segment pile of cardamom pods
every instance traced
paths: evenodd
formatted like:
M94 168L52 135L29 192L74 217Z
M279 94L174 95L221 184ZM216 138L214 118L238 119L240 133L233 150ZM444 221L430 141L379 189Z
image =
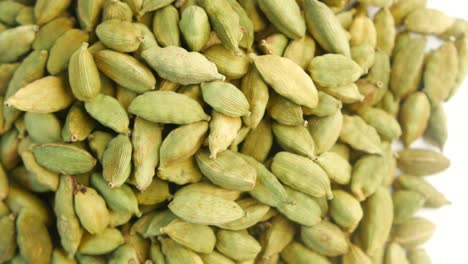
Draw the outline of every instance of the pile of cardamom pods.
M468 22L426 7L426 0L124 0L0 0L0 8L0 236L0 263L113 264L276 264L427 264L432 262L421 245L432 237L436 227L428 220L415 215L422 208L440 208L449 201L423 177L446 170L450 162L441 152L448 135L443 104L454 95L468 71ZM442 45L426 54L427 39L434 36L443 41ZM414 141L422 137L435 146L430 149L411 148ZM400 138L405 148L397 153L392 147Z

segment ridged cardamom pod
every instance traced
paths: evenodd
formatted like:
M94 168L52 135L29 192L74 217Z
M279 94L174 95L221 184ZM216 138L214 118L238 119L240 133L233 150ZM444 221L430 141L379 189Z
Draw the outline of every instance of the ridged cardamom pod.
M217 233L216 249L223 254L237 261L243 261L253 259L259 254L261 250L261 246L254 237L250 235L246 232L240 231L235 231L219 230Z
M360 202L354 197L346 191L338 190L333 191L334 198L330 201L330 205L329 212L332 219L336 223L346 231L352 233L357 227L361 220L363 216L363 211Z
M31 50L34 39L35 39L38 28L36 25L26 25L22 26L16 27L0 32L0 63L9 63L16 62L19 58L27 53Z
M198 52L204 47L208 40L210 35L211 29L208 17L206 13L203 8L193 5L183 10L181 14L181 18L179 23L179 27L183 37L186 43L190 50Z
M308 68L311 73L312 78L317 84L321 86L332 87L337 87L349 84L354 82L360 77L363 72L362 68L355 62L352 59L340 54L326 54L328 55L319 56L312 59L311 63Z
M56 40L53 45L50 49L49 58L47 62L47 69L50 74L55 75L62 72L67 70L69 65L70 59L75 52L81 47L82 43L89 41L89 33L76 29L69 29L59 37Z
M259 6L268 19L279 31L287 36L292 39L298 39L304 37L306 29L304 18L302 16L299 5L294 1L290 0L286 1L276 0L272 1L264 0L259 0L258 3Z
M342 255L347 253L349 249L349 246L346 240L345 234L335 225L332 223L325 220L315 225L310 227L305 226L301 227L301 239L304 241L305 245L319 254L332 257Z
M75 187L74 194L74 205L75 211L78 217L83 228L87 230L91 234L99 234L106 230L106 229L109 224L109 212L107 208L104 200L94 189L84 186L80 185ZM80 245L80 253L83 246L83 241Z
M204 101L208 104L215 110L222 114L233 117L239 117L251 114L249 110L250 106L246 98L242 92L238 88L231 84L225 82L217 81L204 84L201 87L203 97Z
M106 180L111 188L115 188L119 187L124 184L130 175L132 169L132 165L131 161L132 157L132 145L130 140L128 136L124 135L118 135L109 142L107 147L103 155L102 165L103 169L103 175Z
M100 94L95 98L91 101L85 103L85 108L88 113L96 120L103 125L110 128L116 132L124 134L130 134L129 125L129 119L127 114L125 110L120 103L116 99L111 96Z
M88 255L100 255L107 254L113 251L121 245L124 244L124 238L122 234L118 229L112 228L106 228L101 233L92 235L87 233L83 236L79 249L79 255L83 254Z
M363 151L372 154L382 154L381 143L380 138L376 130L371 126L366 123L362 118L358 116L354 116L344 115L343 120L343 126L340 135L340 140L350 145L355 149Z
M305 156L311 159L315 159L315 144L313 139L307 128L302 125L298 126L288 126L273 122L272 126L272 130L274 135L277 142L284 150L301 155Z

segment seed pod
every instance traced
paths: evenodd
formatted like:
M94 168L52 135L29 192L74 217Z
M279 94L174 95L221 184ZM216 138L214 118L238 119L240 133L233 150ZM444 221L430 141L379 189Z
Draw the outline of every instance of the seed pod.
M309 159L293 154L286 152L281 152L274 156L272 167L272 171L281 181L289 186L314 197L318 197L319 198L325 196L329 199L333 197L330 186L330 182L326 173L321 167Z
M15 24L15 20L17 16L20 12L25 6L22 4L18 2L14 1L3 1L0 5L1 12L0 13L0 22L4 23L8 25L13 25Z
M336 113L330 116L320 118L312 117L308 119L309 124L308 127L309 132L314 140L315 146L315 150L316 154L320 154L325 152L329 150L335 143L338 139L340 135L340 131L342 130L343 120L343 116L339 110Z
M226 49L220 45L215 45L203 51L203 54L207 59L216 64L219 72L225 76L230 79L239 79L244 76L247 72L250 65L248 56L242 51L236 54L230 50Z
M102 19L105 20L110 20L114 19L126 21L132 21L132 11L130 7L127 3L119 1L115 1L111 0L106 2L103 8Z
M373 263L371 258L363 252L361 248L352 244L351 243L349 249L348 253L343 256L342 261L343 264L371 264Z
M218 81L201 85L203 98L213 109L225 115L233 117L238 117L248 115L250 115L249 108L249 104L243 93L232 84Z
M404 102L401 109L399 117L400 121L402 127L403 135L402 135L405 146L409 146L417 139L423 135L428 125L428 120L429 122L431 108L430 103L426 95L420 92L417 92L408 97Z
M404 149L398 153L398 164L399 168L405 172L418 176L423 176L435 174L445 170L449 167L450 161L446 157L439 153L434 151L419 149Z
M106 75L120 85L130 90L138 93L142 93L150 90L154 90L156 85L156 80L151 71L143 64L134 58L128 55L108 50L104 50L96 53L95 55L97 67Z
M9 261L14 256L17 246L16 237L15 216L13 215L0 216L0 227L3 232L2 236L0 239L0 252L1 254L0 261L5 262Z
M342 255L348 252L349 248L344 233L335 225L327 221L323 221L316 225L309 227L301 227L301 238L304 242L306 246L318 253L322 255L329 256L337 256Z
M248 49L246 50L251 50L254 40L254 26L247 13L242 6L242 5L235 0L229 0L227 1L236 13L238 14L239 18L239 24L243 33L243 36L239 44L239 46Z
M24 120L26 129L30 138L35 142L40 144L43 143L50 143L59 142L62 140L60 135L61 127L60 122L57 117L53 114L42 114L27 112L24 116Z
M175 163L169 165L158 171L158 177L165 180L175 183L179 185L183 185L189 183L198 182L203 177L193 157L191 157L184 160L181 160Z
M421 194L416 191L408 190L400 190L392 193L392 198L394 206L394 223L399 224L404 222L408 220L416 214L416 212L422 208L425 202L426 198Z
M261 250L260 244L256 241L254 237L250 236L247 232L239 231L235 231L219 230L217 233L216 249L223 254L235 260L239 261L243 261L247 260L254 259Z
M317 253L307 248L301 244L297 242L291 242L281 253L281 257L288 263L305 264L309 263L324 264L329 264L331 263L328 258Z
M41 222L37 222L37 218L36 215L27 210L21 210L16 221L17 239L19 250L24 259L29 263L50 263L52 252L52 247L53 247L50 235L45 224Z
M226 150L233 141L237 135L237 133L241 127L242 123L241 118L237 117L232 117L226 116L217 112L213 110L212 115L212 119L210 123L210 131L208 139L210 152L210 158L216 159L217 154Z
M80 221L82 226L91 234L97 234L103 232L107 227L109 223L109 213L104 200L94 189L88 187L82 186L76 186L74 192L74 205L75 211ZM80 249L79 251L83 253L81 249L83 242L80 245Z
M178 219L173 221L168 225L162 228L161 229L162 234L165 234L181 245L182 245L196 252L208 254L212 252L214 248L216 239L215 235L213 231L210 227L203 225L189 223Z
M147 214L138 220L132 228L133 229L135 228L135 231L143 236L143 237L148 238L148 237L161 235L161 228L162 228L168 225L173 221L177 219L177 216L173 214L170 210L164 210L162 211L155 211Z
M188 125L182 126L174 130L166 137L162 143L160 150L160 165L159 170L162 171L172 164L174 164L178 161L185 160L189 158L195 154L200 147L202 143L205 138L206 133L208 129L208 123L203 121Z
M344 158L337 153L329 152L325 152L318 156L315 161L327 174L330 179L335 183L344 185L349 183L351 179L351 174L352 168L350 163Z
M352 46L357 46L365 44L369 45L373 47L376 47L377 40L377 36L376 29L371 19L366 16L358 15L354 19L349 29L350 37L351 35L350 44Z
M131 159L132 157L132 145L130 140L128 136L122 135L118 135L109 142L107 147L103 155L103 159L102 163L103 169L103 175L106 180L111 188L120 187L127 180L130 175L132 167Z
M154 178L149 185L145 190L135 193L135 195L139 205L155 205L165 201L171 197L171 192L170 194L168 183L157 178Z
M258 3L259 6L268 19L279 31L287 36L292 39L297 39L301 38L305 36L306 27L304 19L301 15L299 5L294 1L290 1L281 3L276 1L269 1L259 0Z
M336 223L346 231L352 233L357 227L361 220L363 216L363 211L360 204L358 200L348 193L347 191L336 190L332 192L334 197L330 202L330 209L329 213L334 221Z
M214 30L221 41L222 45L227 49L232 50L235 54L240 52L239 46L240 42L243 37L243 33L240 24L240 20L239 16L229 2L225 0L213 2L213 1L202 0L198 0L197 3L199 5L205 10L208 15L211 24Z
M304 115L313 115L317 117L324 117L333 115L339 110L342 108L342 102L334 97L329 95L324 92L320 91L318 92L319 98L319 103L316 108L312 109L311 109L304 107L302 108L304 113Z
M5 106L12 106L19 110L37 113L50 113L59 111L68 108L73 101L73 97L66 81L62 77L49 76L28 84L11 97L5 101Z
M182 11L180 20L179 25L180 30L184 39L190 50L198 52L204 47L208 40L211 30L207 14L202 8L194 5L187 8Z
M421 245L430 239L435 231L435 225L428 220L419 217L415 217L400 224L394 227L392 233L392 239L401 245L406 248L413 248Z
M350 50L347 37L340 23L331 10L324 4L316 0L304 0L304 9L305 17L309 31L317 42L327 51L344 55L350 58Z
M61 133L62 137L65 142L71 142L82 141L86 139L91 133L95 126L96 125L94 121L86 112L83 105L77 102L76 101L70 109L68 113ZM42 142L45 143L50 143L48 142Z
M117 248L124 243L124 238L121 233L118 229L110 228L106 228L101 233L92 235L87 233L86 232L84 236L80 245L79 250L80 256L81 254L92 255L101 255L106 254L111 252Z
M278 123L274 122L272 126L272 130L278 144L285 150L314 159L316 158L314 151L315 146L312 136L304 126L290 126L282 125Z
M305 125L303 109L301 106L291 101L284 97L272 92L269 100L267 106L267 111L270 116L275 120L281 124L286 125L294 126Z
M50 49L50 53L49 58L47 64L47 69L50 74L55 75L64 71L68 68L70 60L73 54L81 48L83 42L88 42L90 36L86 32L76 29L69 29L59 37L58 37L53 45Z
M410 13L417 9L423 8L426 6L427 0L410 0L408 1L397 1L391 6L390 10L395 20L396 25L400 25L407 16Z
M80 148L70 145L50 143L48 144L44 144L33 147L32 151L37 162L42 166L54 172L69 175L79 174L89 172L94 168L96 161L88 152Z
M268 86L263 80L259 72L255 67L251 67L247 73L242 80L241 89L245 96L250 106L251 116L244 116L243 119L244 123L251 128L254 129L259 125L265 113L267 105L269 98Z
M259 203L254 199L250 198L246 198L238 201L239 206L244 210L246 214L241 218L237 220L223 224L217 226L226 230L240 231L252 227L258 223L264 220L265 215L269 212L270 208L268 205L263 204Z
M356 81L360 77L363 72L360 66L351 59L345 56L338 54L326 54L328 55L319 56L312 59L311 63L308 68L311 74L312 78L317 84L321 86L332 87L337 87L347 85Z
M127 213L132 213L137 216L141 216L141 212L139 211L136 197L132 190L129 186L124 184L118 188L110 188L105 180L101 175L97 173L93 173L90 180L91 185L95 188L106 202L106 203L114 212Z
M383 187L379 187L376 192L367 199L363 204L364 216L360 224L359 233L363 250L369 255L371 256L377 252L380 248L384 246L389 236L393 220L393 206L390 191Z
M421 79L424 61L424 52L426 44L426 37L418 37L414 38L410 38L402 49L395 49L394 54L390 85L392 90L398 98L404 98L417 90L419 86Z
M406 174L403 174L396 178L395 186L400 189L404 189L408 190L415 191L423 195L426 199L425 206L433 208L438 208L443 206L449 203L443 194L435 189L431 184L424 179L420 177Z
M88 113L101 124L112 129L118 133L129 134L129 120L127 114L123 108L118 101L114 98L110 96L100 94L96 98L89 102L85 102L85 108ZM103 109L108 109L104 112ZM110 112L109 109L113 109Z
M374 23L376 31L377 37L377 41L376 48L384 52L390 56L392 53L395 43L396 34L395 23L394 17L388 8L383 8L374 16Z
M153 20L153 32L158 42L162 47L173 46L180 46L180 36L178 22L179 24L179 12L173 5L168 5L158 10L154 13Z
M176 192L173 200L169 205L169 209L180 218L188 222L199 224L214 225L227 223L241 218L246 213L234 202L212 194L202 193L196 191L186 190L184 188ZM186 205L190 202L190 206Z
M157 10L166 6L175 1L173 0L143 0L142 3L143 4L136 5L138 4L134 4L136 8L136 6L140 6L141 10L137 11L140 16L141 16L146 13ZM131 0L134 2L138 2L138 0Z
M444 110L443 105L439 104L432 107L429 121L427 129L426 129L424 137L431 143L437 147L442 150L446 142L448 137L448 133L447 120Z
M82 29L89 32L93 31L97 23L103 7L105 2L104 0L77 0L77 16Z
M276 55L264 55L255 57L254 60L255 65L265 81L267 83L279 94L300 105L303 105L310 108L315 108L318 103L318 95L314 84L311 79L302 69L302 68L289 59L283 58ZM279 71L284 79L277 78L279 77Z
M372 127L366 124L363 119L358 116L352 116L344 115L343 122L343 126L340 135L340 140L350 145L354 148L371 154L381 154L382 152L380 145L380 138L376 130Z
M199 151L196 156L198 165L202 173L212 182L224 188L229 189L243 191L247 191L254 188L256 177L256 172L254 168L247 163L240 157L234 153L228 150L226 150L218 155L217 160L212 160L209 156L208 152L204 151Z
M69 256L74 256L78 248L83 234L83 230L81 226L78 218L74 210L73 192L74 184L74 180L71 176L62 175L60 178L60 182L55 196L54 211L57 217L57 229L60 237L60 241L62 246Z
M395 139L399 138L402 132L401 128L398 122L394 117L382 110L377 108L369 108L359 113L365 122L374 127L379 134L383 140L387 140L391 141Z
M445 87L454 87L458 71L458 59L456 46L451 42L447 42L431 53L426 60L424 75L424 91L433 105L438 104L447 99L451 91Z
M114 50L121 52L132 52L137 51L142 41L144 41L140 31L131 22L112 19L114 20L107 20L98 25L96 29L96 33L102 43L108 47Z
M353 46L351 49L351 56L352 60L356 62L361 68L363 73L366 73L374 65L375 61L375 54L376 52L374 47L366 43L357 46Z
M25 25L13 28L0 32L0 63L10 63L18 61L18 59L30 51L38 29L37 25Z
M169 264L182 263L186 263L203 264L201 257L194 252L187 248L180 245L171 239L169 238L162 238L158 240L160 240L162 247L162 251L166 258L166 262Z
M283 56L293 61L298 64L301 68L306 69L309 65L315 55L316 45L314 41L310 36L307 35L302 38L294 40L289 43L284 51Z
M409 13L404 22L407 29L411 32L426 34L433 34L437 35L442 33L448 29L455 21L453 18L449 17L444 13L434 9L425 8L421 8Z
M245 139L241 149L241 153L248 155L252 157L261 162L265 161L269 153L273 143L273 135L271 127L271 123L268 119L264 118L255 129L251 130Z
M289 198L288 202L278 204L277 207L278 211L279 211L290 220L305 226L311 226L315 225L321 221L321 216L322 212L321 208L315 199L299 191L297 191L287 186L283 186Z
M69 66L69 75L70 85L73 93L75 97L79 100L83 101L87 101L91 100L96 97L99 93L101 88L101 83L99 77L99 73L91 53L87 50L88 44L84 42L79 49L71 56Z
M420 248L416 248L418 249L409 250L411 251L407 252L407 257L410 263L413 264L430 264L431 262L430 256L428 254L425 249Z
M59 175L48 170L41 166L36 160L33 153L29 150L24 150L20 152L23 163L29 174L30 179L33 180L48 190L55 191L57 190L59 179Z
M193 84L204 82L220 80L225 80L224 76L218 73L216 65L208 60L198 52L188 52L182 48L170 46L165 48L160 48L156 47L145 50L142 54L142 56L154 70L156 70L159 76L170 81L184 85Z
M53 0L49 1L45 0L38 0L35 4L34 10L34 14L37 20L37 24L39 25L43 25L57 17L66 10L70 6L71 2L71 0L67 0L63 1L59 0Z

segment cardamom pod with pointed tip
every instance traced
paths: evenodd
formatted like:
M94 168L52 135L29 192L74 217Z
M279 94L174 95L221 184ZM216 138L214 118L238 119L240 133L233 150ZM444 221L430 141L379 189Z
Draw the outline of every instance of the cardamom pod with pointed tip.
M392 198L394 206L394 223L399 224L404 222L408 220L416 214L416 212L420 210L424 205L426 198L421 194L416 191L410 190L398 190L392 193Z
M301 238L305 245L319 254L332 257L346 254L349 250L349 246L346 240L345 234L335 225L332 223L325 220L315 225L310 227L305 226L301 227Z
M390 191L385 187L379 187L376 192L367 199L363 204L364 216L360 224L359 231L358 230L360 236L362 249L370 256L376 253L379 249L383 247L389 237L392 226L393 218L393 204Z
M173 46L180 46L180 35L178 23L179 23L179 12L173 5L168 5L158 10L154 13L153 20L153 32L158 42L162 47Z
M363 119L358 116L354 116L344 115L343 120L343 124L342 129L340 135L340 140L350 145L355 149L372 154L381 154L382 152L380 141L380 138L376 130L371 126L365 123Z
M261 249L260 244L256 241L254 237L243 231L235 231L219 230L217 233L216 249L223 254L234 260L239 261L244 261L248 260L253 259L260 253Z
M272 171L282 182L291 187L314 197L318 197L319 198L325 196L329 199L333 198L330 185L330 181L325 171L313 161L304 157L286 152L281 152L276 154L271 165Z
M145 238L162 235L161 229L177 219L177 216L169 210L165 210L161 211L156 211L146 214L136 222L132 229L136 226L136 232L140 234Z
M426 198L425 202L425 206L432 208L438 208L448 204L449 202L442 193L438 191L427 181L423 178L406 174L403 174L396 178L395 187L399 189L404 189L417 192L422 195Z
M237 0L227 0L227 1L236 13L238 14L239 18L239 24L243 33L243 36L239 44L239 46L251 51L254 40L254 26L246 11L242 6Z
M410 174L418 176L423 176L435 174L443 171L447 169L450 165L450 161L441 153L429 150L419 149L404 149L398 153L398 167L403 171Z
M16 222L17 241L20 253L25 260L29 263L36 263L43 264L50 263L52 252L52 240L45 224L37 221L37 216L28 210L22 210L18 215Z
M62 137L65 142L73 142L82 141L86 139L90 135L96 124L94 120L90 117L84 108L83 103L75 102L70 109L67 115L61 134ZM48 141L43 143L49 143Z
M4 31L0 32L0 63L10 63L18 61L19 58L26 54L31 50L33 42L36 36L36 32L38 31L38 27L35 25L25 25L8 29Z
M365 98L360 92L359 88L358 87L355 83L352 83L347 85L336 87L321 87L321 90L325 92L330 95L331 95L340 100L345 104L349 104L363 102Z
M247 115L250 115L249 104L246 98L242 92L238 88L231 84L225 82L217 81L204 84L202 84L201 88L204 101L213 108L213 109L222 114L233 117L239 117Z
M392 90L398 98L404 98L417 90L419 86L422 76L424 62L426 42L427 42L426 37L417 37L413 38L409 38L403 48L394 50L390 85Z
M306 264L310 263L323 264L329 264L331 263L328 258L311 250L307 248L303 245L297 242L292 242L281 252L281 256L287 263Z
M64 78L52 76L49 76L33 82L21 88L18 92L5 101L5 105L24 111L38 113L50 113L59 111L68 108L72 103L74 99L67 82Z
M179 219L176 219L170 223L166 226L161 228L161 233L167 235L179 244L192 250L199 253L209 254L214 250L216 239L214 231L208 226L204 225L190 223Z
M158 44L153 33L148 26L142 23L133 23L133 24L140 32L144 40L140 45L138 52L140 53L147 49L160 46Z
M74 205L75 211L78 217L83 228L87 230L91 234L97 234L101 233L106 230L106 229L109 224L109 212L107 208L104 200L94 189L84 186L80 185L75 187L74 194ZM83 246L83 242L81 242L79 251L82 252L81 247Z
M241 153L248 155L252 157L261 162L265 161L272 147L273 141L273 135L271 127L271 123L268 118L264 118L259 124L256 128L251 130L244 140L241 150Z
M415 217L395 226L392 231L392 239L401 245L406 248L413 248L419 246L423 244L430 239L435 231L435 225L430 221L420 217Z
M362 72L364 73L368 72L370 68L374 65L375 61L375 54L376 52L374 47L368 44L365 43L360 45L354 46L351 49L351 57L353 61L354 61L362 68Z
M66 1L58 0L38 0L35 4L34 10L34 14L37 20L37 25L42 25L47 23L57 17L61 15L70 5L72 1L70 0L64 0Z
M270 209L271 208L267 205L259 203L254 199L250 198L246 198L238 201L237 202L241 208L247 213L241 218L237 220L216 226L226 230L240 231L252 227L263 220L263 217L267 214Z
M217 225L227 223L238 219L244 216L245 213L241 207L234 202L215 195L214 194L202 193L195 190L192 191L186 187L181 189L175 193L174 198L168 206L173 213L182 219L190 223L210 225Z
M122 135L118 135L109 142L107 147L103 155L102 165L103 167L103 175L106 180L111 188L115 188L119 187L123 185L130 175L132 169L132 165L131 161L132 157L132 145L130 140L128 136Z
M329 214L335 223L336 223L347 232L352 233L357 227L361 220L363 216L363 210L360 203L357 199L347 192L340 190L334 190L333 193L334 198L330 202Z
M96 34L101 42L108 47L114 50L121 52L132 52L137 51L140 45L144 41L140 31L131 22L112 19L114 20L107 20L98 25L96 29Z
M437 147L442 150L447 140L448 136L447 118L442 104L432 106L431 113L427 129L426 129L424 137L431 143Z
M456 45L452 42L447 42L434 51L430 53L426 60L424 74L424 91L433 105L439 104L447 99L451 91L445 87L454 87L458 72L458 65L459 65Z
M50 49L58 38L64 34L64 33L73 28L73 26L75 23L75 19L68 17L59 17L55 19L42 26L39 30L34 41L33 46L34 50L50 50Z
M344 185L349 183L351 179L352 166L348 161L337 153L329 152L325 152L318 156L317 156L315 161L327 174L331 181L338 184Z
M306 27L304 19L302 16L299 6L296 2L291 0L285 1L280 1L276 0L272 1L264 0L258 0L258 5L262 11L268 19L279 31L287 36L292 39L297 39L301 38L305 36Z
M250 64L249 59L245 52L241 51L237 54L227 49L220 45L215 45L203 51L203 54L207 59L216 64L219 72L225 76L230 79L240 79L246 74L249 69Z
M253 57L255 65L265 81L267 83L279 94L298 104L311 108L315 108L318 103L318 95L314 84L309 76L303 71L301 67L289 59L280 57L276 55L265 55Z
M136 93L143 93L147 91L154 90L156 86L156 79L150 69L148 68L142 63L133 57L129 55L109 50L102 50L94 54L97 67L108 77L120 85Z
M383 110L376 108L369 108L359 113L365 122L374 127L379 134L383 140L387 140L391 141L400 137L402 132L400 125L396 119L396 118L387 113Z
M204 9L195 5L192 5L182 11L180 20L179 25L180 30L185 41L190 50L198 52L204 47L208 40L211 32L211 28L208 17Z
M308 30L321 47L330 52L341 54L350 58L350 49L347 36L339 21L331 9L321 2L317 0L304 0L304 11L305 19L307 24Z
M124 134L130 134L129 125L129 119L127 114L125 110L119 102L115 98L105 95L101 94L89 102L85 102L85 108L89 115L91 116L101 124L105 126L110 128L116 132Z
M32 151L37 162L42 166L53 172L69 175L82 174L91 171L96 164L96 161L92 155L85 150L71 145L52 143L44 144L33 147Z
M94 30L97 23L103 7L106 0L78 0L76 4L77 16L79 20L80 25L85 31L90 32Z
M311 73L312 78L318 85L322 86L333 87L337 87L349 84L354 82L360 77L363 72L362 68L355 62L351 59L347 57L340 54L326 54L328 55L319 56L312 59L311 63L308 68Z
M43 114L28 112L24 113L24 119L26 130L30 138L35 142L41 144L46 143L50 143L59 142L62 140L60 135L61 129L61 125L59 119L53 114Z
M109 208L115 212L126 213L132 213L137 216L141 216L141 212L139 211L138 204L135 194L132 190L128 185L124 184L118 188L110 188L105 179L101 175L97 173L92 173L90 181L91 185L95 188L106 202Z
M300 126L288 126L273 122L272 126L272 130L274 135L277 142L284 150L292 152L301 155L305 156L311 159L315 159L316 157L314 152L315 144L313 139L307 128L302 125Z
M310 117L308 120L308 127L309 132L314 140L315 146L315 150L316 154L320 154L326 152L332 148L332 147L337 141L340 136L340 131L342 130L343 122L343 116L341 111L336 111L336 113L332 115L324 117Z
M118 229L112 228L106 228L101 233L97 234L91 234L93 235L87 233L83 236L82 241L80 245L79 250L80 256L81 254L92 255L103 255L111 252L117 248L124 243L124 237Z
M201 150L196 155L197 163L203 175L207 177L213 183L227 189L243 191L248 191L254 188L256 180L256 170L239 156L235 153L227 150L219 154L216 159L211 159L209 154L206 150Z
M97 96L100 92L101 88L101 83L98 70L94 61L92 54L88 50L89 43L83 43L79 49L71 56L69 66L68 73L70 85L72 91L75 97L79 100L83 101L87 101L91 100Z
M212 118L210 122L210 132L208 138L209 147L210 151L210 158L216 159L218 153L222 152L228 149L228 148L236 137L238 132L242 125L242 121L240 117L232 117L224 115L213 110L212 114Z
M423 135L428 125L429 120L431 111L431 107L430 102L428 98L424 93L420 92L416 92L408 97L403 103L400 110L399 115L399 119L403 133L402 136L403 141L406 147L410 146L414 141Z
M137 117L134 123L134 127L132 135L133 156L134 176L136 183L136 187L141 191L146 189L151 183L155 174L156 167L159 161L159 153L162 140L162 129L160 125L147 121L141 118Z
M242 118L245 124L250 128L254 129L258 126L262 119L265 114L266 109L269 99L269 94L267 85L263 80L259 72L255 67L251 67L247 73L242 80L241 89L245 96L250 106L251 116L245 116Z
M55 75L67 70L69 66L70 60L73 54L81 48L83 42L88 42L89 38L89 33L76 29L69 29L59 37L56 40L53 45L50 49L49 58L47 62L47 69L50 74Z
M236 53L240 53L239 45L242 39L244 34L241 27L239 15L238 14L227 0L214 1L206 0L197 0L196 3L202 7L206 12L210 20L210 23L224 47Z

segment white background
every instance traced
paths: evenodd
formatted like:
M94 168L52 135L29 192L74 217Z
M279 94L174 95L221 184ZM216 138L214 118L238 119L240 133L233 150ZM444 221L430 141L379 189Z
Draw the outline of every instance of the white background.
M451 160L451 167L446 171L438 175L432 176L426 178L439 190L445 194L452 204L443 208L434 210L426 210L420 213L420 215L426 217L432 221L438 226L435 234L431 240L424 246L430 255L434 264L461 263L468 263L467 252L468 254L468 214L468 161L468 78L465 81L457 94L448 102L444 105L448 119L449 137L444 150L445 155ZM442 11L451 16L461 18L468 20L468 2L457 0L428 0L428 6ZM435 41L430 43L430 49L437 45ZM417 142L414 146L421 146L425 143Z

